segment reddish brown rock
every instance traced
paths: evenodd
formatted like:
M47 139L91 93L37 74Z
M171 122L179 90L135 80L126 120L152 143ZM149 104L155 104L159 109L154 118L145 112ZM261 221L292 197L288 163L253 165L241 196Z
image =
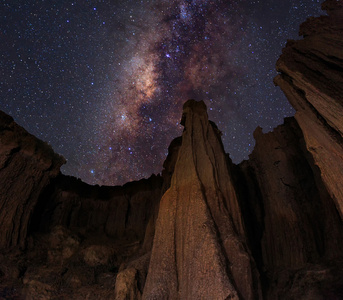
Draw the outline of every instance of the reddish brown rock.
M296 111L295 117L304 135L306 146L313 156L316 165L320 168L322 179L328 190L342 218L343 218L343 120L343 78L342 74L343 68L343 10L342 1L329 0L323 3L322 7L327 10L329 16L323 16L319 18L311 18L301 26L301 33L305 37L301 40L288 42L277 64L277 69L281 74L274 79L275 83L281 88Z
M56 178L40 198L31 227L30 231L49 231L52 227L60 225L84 235L104 235L112 238L143 241L145 234L145 229L157 206L161 196L161 190L163 181L161 177L153 175L148 179L143 179L139 181L128 183L123 186L110 187L104 186L91 186L75 178L63 175Z
M161 200L149 270L143 295L143 299L237 299L259 299L258 281L254 263L245 244L245 238L241 215L232 181L226 165L225 155L221 141L219 131L214 124L208 121L205 103L190 100L185 103L183 112L182 123L186 127L182 136L182 142L172 178L171 186L166 192Z
M280 75L275 79L297 111L295 118L289 118L272 132L264 134L260 127L255 131L256 147L248 160L236 167L224 153L218 128L207 119L206 107L203 102L188 101L185 105L182 122L185 126L184 135L171 143L162 175L116 187L90 186L75 178L59 174L59 168L65 160L54 153L50 147L29 134L4 113L0 113L0 264L0 297L7 299L210 299L343 299L343 231L342 216L343 204L342 71L343 1L324 1L323 7L329 15L310 19L301 26L302 40L289 42L277 64Z
M85 298L100 295L104 299L113 299L117 272L123 262L133 259L136 263L137 276L141 290L144 284L147 271L154 230L154 220L160 198L163 181L161 177L157 176L126 184L121 187L108 187L90 186L75 178L59 174L59 167L65 160L53 152L51 147L32 136L14 122L10 116L0 113L0 159L1 163L0 176L0 222L3 234L0 235L0 294L15 298L26 297L34 299L56 295L61 298L70 298L77 292ZM9 251L16 245L23 246L21 251ZM106 288L102 288L104 284L101 278L105 278L109 283ZM167 164L172 168L173 161Z
M1 230L0 239L0 249L7 249L11 247L18 246L24 247L26 240L29 221L41 193L51 180L58 175L61 165L65 162L64 158L54 153L51 147L45 143L31 135L21 127L16 124L11 117L0 111L0 180L1 184L0 189L0 226Z
M138 273L136 269L132 268L127 268L118 274L116 279L115 294L115 298L113 299L120 300L124 299L131 300L140 300L141 298L141 293L138 288L137 285L137 281Z
M340 261L343 256L342 250L343 242L343 226L335 205L320 177L320 172L314 164L311 154L307 151L302 133L296 121L292 118L287 118L284 125L280 125L271 132L263 134L260 127L254 133L256 143L253 153L249 156L249 160L244 162L239 166L238 177L235 181L239 194L252 252L259 267L263 280L265 296L268 299L278 299L286 287L281 287L293 277L298 276L299 280L307 281L301 276L306 276L307 268L325 261L335 260ZM324 297L326 292L310 290L308 292L317 297ZM320 285L321 280L325 281L329 278L325 276L317 281L313 278L311 285ZM319 270L325 269L327 273L331 272L330 268L323 266ZM288 286L289 292L293 292L296 284L292 287ZM303 269L300 274L294 275L299 269ZM282 299L294 299L285 295Z

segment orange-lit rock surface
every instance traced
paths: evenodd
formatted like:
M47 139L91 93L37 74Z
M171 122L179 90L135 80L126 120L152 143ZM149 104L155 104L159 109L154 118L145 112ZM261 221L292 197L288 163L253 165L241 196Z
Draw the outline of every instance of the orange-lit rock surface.
M276 85L280 86L290 102L296 110L295 117L303 133L307 148L311 153L316 164L320 169L322 179L334 201L341 216L343 219L343 185L336 182L343 177L343 77L343 6L342 1L328 0L323 3L322 8L326 10L329 15L316 18L311 18L301 25L300 33L305 37L298 41L289 41L277 63L277 69L281 74L274 79Z
M170 187L163 196L161 200L152 252L147 280L142 299L208 299L212 297L216 299L238 299L242 297L246 299L254 299L254 295L259 293L258 286L258 276L245 242L245 234L241 215L234 188L226 164L226 158L220 137L220 133L214 124L208 121L205 103L190 100L185 103L181 122L185 127L182 137L182 143L176 163Z

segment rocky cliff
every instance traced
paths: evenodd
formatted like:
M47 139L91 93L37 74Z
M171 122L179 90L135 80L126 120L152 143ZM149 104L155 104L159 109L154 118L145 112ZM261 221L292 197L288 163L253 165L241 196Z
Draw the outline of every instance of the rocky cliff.
M255 149L248 160L235 167L235 183L240 201L250 244L253 255L260 271L264 294L267 299L325 299L332 293L337 295L339 288L330 282L337 270L327 262L336 263L341 269L343 231L342 222L333 200L323 182L320 170L316 165L311 154L307 150L303 134L294 118L288 118L283 125L278 126L273 132L263 134L261 128L257 128L254 134L256 141ZM340 183L342 179L337 177L336 182Z
M1 185L0 192L0 299L52 299L78 297L83 299L90 298L113 298L115 294L114 278L123 262L137 253L143 257L151 248L155 221L162 189L168 189L168 178L163 182L161 176L155 176L135 182L128 183L121 187L107 187L91 186L82 182L78 179L60 174L59 168L65 162L64 158L54 153L51 147L28 133L14 122L12 118L1 112L0 117L0 181ZM147 269L149 255L145 257L144 264L140 267ZM170 164L168 159L165 164L165 172L169 173Z
M307 20L299 30L304 39L288 42L276 66L280 74L275 80L296 110L295 118L286 118L284 123L268 133L263 133L261 127L255 130L256 145L248 160L238 165L233 164L223 148L218 127L208 119L205 102L187 101L182 112L183 136L172 141L162 174L118 187L90 186L73 177L65 176L58 170L65 160L53 152L50 146L29 134L3 112L0 117L0 299L272 299L343 299L343 142L342 137L343 5L341 1L328 0L322 5L329 15Z
M10 116L0 112L0 180L1 184L0 193L0 226L1 230L0 241L0 248L10 248L14 246L24 247L27 235L27 230L31 215L37 203L40 193L59 172L61 165L65 163L64 158L54 153L51 147L28 133L21 127L16 124Z
M333 199L342 218L343 216L343 185L337 183L337 178L343 178L343 157L342 153L343 119L343 40L342 36L343 28L343 6L342 1L328 0L323 3L322 8L326 10L329 15L316 18L311 18L301 25L300 33L304 38L298 41L289 41L277 63L277 69L281 74L274 79L276 85L280 86L290 102L296 110L295 117L304 135L306 146L312 155L316 164L320 169L323 181Z

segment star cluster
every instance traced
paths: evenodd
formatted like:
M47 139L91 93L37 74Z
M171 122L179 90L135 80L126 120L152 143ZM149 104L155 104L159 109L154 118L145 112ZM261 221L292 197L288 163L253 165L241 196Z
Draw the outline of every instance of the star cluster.
M298 27L307 17L322 14L319 1L313 0L286 1L218 0L146 0L50 1L2 1L0 43L0 108L14 117L16 121L34 135L50 143L54 149L69 161L61 171L81 178L88 183L114 185L160 173L170 141L183 132L179 122L183 103L190 98L204 100L208 107L210 117L222 131L225 148L235 163L247 158L254 145L252 133L259 124L266 132L282 122L284 117L292 115L293 111L279 89L273 85L273 79L276 75L275 64L287 39L297 38Z

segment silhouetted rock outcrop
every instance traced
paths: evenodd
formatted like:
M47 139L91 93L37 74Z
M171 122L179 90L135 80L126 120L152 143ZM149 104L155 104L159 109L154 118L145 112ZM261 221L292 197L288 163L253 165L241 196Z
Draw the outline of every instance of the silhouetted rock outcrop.
M161 197L162 177L153 175L148 179L128 183L123 186L110 187L108 186L91 186L73 177L61 175L56 178L40 197L31 226L31 231L47 232L55 226L63 226L73 231L83 234L103 234L112 238L122 238L143 241L145 234L145 230L151 216Z
M233 164L223 148L218 127L208 120L205 103L192 100L186 101L181 122L185 127L182 137L174 139L170 146L162 174L118 187L103 187L87 185L78 179L60 174L59 168L66 160L54 153L50 146L29 134L4 113L0 113L0 298L9 299L277 299L343 299L343 97L343 6L342 1L329 0L322 3L329 16L311 18L302 25L300 31L304 38L298 41L289 41L276 65L281 74L274 79L296 110L295 118L287 118L284 123L268 133L263 133L261 127L255 130L256 145L248 160L238 165Z
M1 184L0 191L0 226L1 230L0 239L0 249L13 247L18 245L24 248L30 218L42 190L49 184L50 180L58 175L61 165L65 163L64 158L54 153L51 147L28 133L21 127L16 124L11 117L0 111L0 180Z

